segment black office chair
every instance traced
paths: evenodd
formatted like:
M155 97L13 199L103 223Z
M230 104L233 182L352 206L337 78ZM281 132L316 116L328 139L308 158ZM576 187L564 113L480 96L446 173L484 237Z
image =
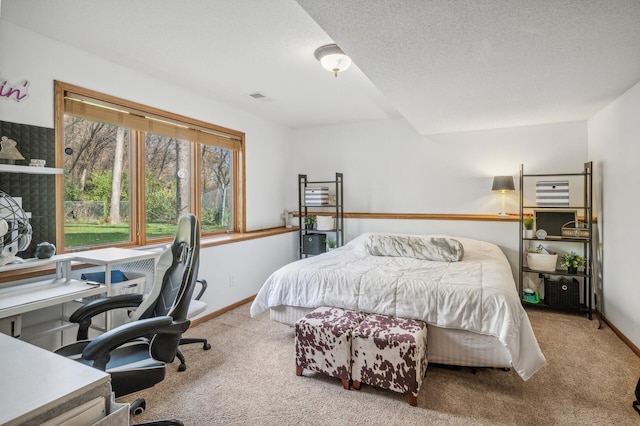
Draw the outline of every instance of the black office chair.
M207 288L207 282L203 279L197 279L196 282L201 286L199 292L190 302L188 313L188 318L190 319L204 311L207 306L206 302L201 301L201 298ZM180 339L179 345L191 344L196 343L201 343L203 346L203 350L210 350L211 346L206 338L198 338L192 337L186 338L184 337ZM179 348L175 356L181 361L177 371L186 371L186 360Z
M112 389L117 397L151 387L164 379L166 364L173 361L183 332L189 328L190 322L187 315L198 272L200 243L198 222L194 215L188 214L180 218L174 240L171 246L172 263L164 274L161 286L155 286L143 301L141 294L127 294L104 298L90 302L73 313L69 320L79 324L78 339L86 339L92 316L114 309L138 307L136 320L113 329L90 341L86 340L74 343L58 349L57 353L102 370L111 374ZM132 404L131 413L140 414L145 408L145 400L137 400ZM181 424L179 421L169 420L162 424Z
M161 280L167 270L170 266L172 260L170 251L171 247L168 244L150 249L150 251L154 251L158 253L154 275L154 287L161 287ZM190 301L187 316L189 320L206 310L207 306L206 302L202 301L201 298L208 286L206 280L197 278L196 283L200 285L200 289L195 297ZM179 345L194 343L202 343L204 351L211 349L211 345L209 344L207 339L201 338L186 338L182 337L180 341ZM178 371L186 371L186 360L182 352L178 348L176 356L180 362L178 367ZM130 315L134 320L135 311Z

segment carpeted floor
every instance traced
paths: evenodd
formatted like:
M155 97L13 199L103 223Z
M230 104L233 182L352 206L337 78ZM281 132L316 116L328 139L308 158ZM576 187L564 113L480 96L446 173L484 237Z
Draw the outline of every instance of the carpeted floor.
M425 425L640 425L640 417L632 408L635 386L640 375L640 360L609 328L597 329L598 323L581 316L538 310L528 312L541 348L547 359L547 365L525 383L515 372L479 368L475 373L470 369L453 370L429 367L418 397L418 407L411 407L403 395L363 385L360 391L342 389L340 381L307 371L300 377L295 375L294 336L292 327L270 321L268 313L250 319L248 304L189 330L187 336L208 337L213 347L204 352L201 345L183 346L188 366L186 372L176 372L177 361L168 368L167 378L153 388L120 398L119 402L129 402L139 396L147 399L147 411L132 419L132 423L174 417L189 425Z

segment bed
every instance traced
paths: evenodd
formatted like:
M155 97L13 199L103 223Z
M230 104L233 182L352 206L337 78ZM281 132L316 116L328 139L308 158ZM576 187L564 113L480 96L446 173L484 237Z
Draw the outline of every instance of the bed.
M337 307L425 321L428 326L428 362L464 366L513 368L523 380L528 380L546 362L537 342L527 315L520 302L509 263L499 247L489 242L460 237L367 233L359 236L344 246L320 255L296 261L282 267L268 278L253 301L250 312L253 317L267 310L275 321L292 324L299 318L319 306Z

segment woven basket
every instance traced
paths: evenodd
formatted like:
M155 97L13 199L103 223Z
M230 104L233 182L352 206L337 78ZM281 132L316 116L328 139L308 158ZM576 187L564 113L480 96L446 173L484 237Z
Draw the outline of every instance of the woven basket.
M558 255L556 254L550 254L530 253L526 253L527 261L527 265L530 269L538 271L552 272L556 270L556 267Z
M571 221L564 224L561 229L561 236L571 238L583 238L588 239L590 236L590 231L587 227L585 223L581 221L573 222L575 221Z

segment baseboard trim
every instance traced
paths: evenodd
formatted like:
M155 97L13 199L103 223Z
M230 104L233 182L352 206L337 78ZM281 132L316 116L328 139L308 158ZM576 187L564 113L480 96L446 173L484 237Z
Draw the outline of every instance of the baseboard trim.
M253 295L227 306L219 310L209 313L198 318L192 321L190 327L193 327L199 324L221 315L236 308L252 301L255 299L256 295Z
M621 340L639 357L640 357L640 348L639 348L632 342L618 329L603 315L602 314L602 319Z

